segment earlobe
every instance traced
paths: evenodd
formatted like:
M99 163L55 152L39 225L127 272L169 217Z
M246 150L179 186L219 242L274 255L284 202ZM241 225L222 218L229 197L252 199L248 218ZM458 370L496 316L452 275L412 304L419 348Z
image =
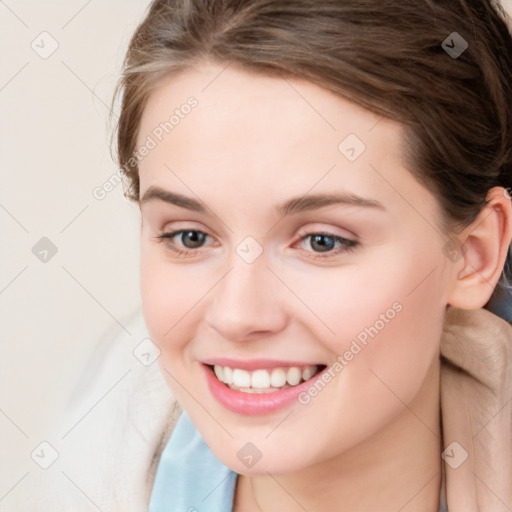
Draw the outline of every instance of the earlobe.
M495 187L489 190L486 198L487 202L471 225L461 232L457 237L463 248L461 252L462 256L455 271L453 284L448 299L448 304L461 309L478 309L483 307L491 296L503 270L512 237L512 202L508 193L503 187Z

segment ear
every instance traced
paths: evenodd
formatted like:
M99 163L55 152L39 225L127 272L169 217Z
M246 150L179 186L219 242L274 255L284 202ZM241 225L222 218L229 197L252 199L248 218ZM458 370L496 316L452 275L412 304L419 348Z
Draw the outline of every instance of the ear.
M456 237L462 245L462 258L458 259L454 274L453 282L448 297L448 304L461 309L480 309L486 304L491 296L503 270L512 237L512 200L507 190L502 187L495 187L489 190L486 198L487 203L481 210L475 220Z

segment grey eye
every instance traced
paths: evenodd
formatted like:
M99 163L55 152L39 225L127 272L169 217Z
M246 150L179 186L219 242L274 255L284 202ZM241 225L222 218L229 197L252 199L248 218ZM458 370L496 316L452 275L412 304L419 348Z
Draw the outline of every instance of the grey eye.
M309 235L311 241L310 244L311 247L319 252L326 252L334 249L335 245L335 237L330 236L321 234L314 235Z
M192 249L197 248L202 246L205 240L207 235L199 231L193 231L182 231L180 236L182 244L187 248Z

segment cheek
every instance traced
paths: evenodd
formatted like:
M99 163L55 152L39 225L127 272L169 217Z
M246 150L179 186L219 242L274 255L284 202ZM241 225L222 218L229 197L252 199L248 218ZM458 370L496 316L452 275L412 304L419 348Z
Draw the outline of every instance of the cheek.
M445 310L442 276L437 268L438 256L432 248L429 253L418 253L396 259L380 256L376 265L366 264L360 267L332 269L323 273L317 272L315 280L304 280L295 291L308 305L318 318L307 312L307 320L302 320L339 363L332 365L334 378L320 391L312 389L303 403L307 403L297 418L297 427L312 434L318 430L318 417L322 418L326 441L318 440L304 456L316 460L333 452L346 450L385 427L404 410L405 404L412 406L427 381L433 385L428 376L434 360L437 356ZM286 432L280 432L273 442L287 443ZM334 335L325 327L324 323L334 330ZM290 272L287 279L294 280Z
M159 244L157 248L149 246L149 242L143 241L141 247L140 270L140 286L143 314L149 332L154 343L158 345L163 353L177 348L175 344L184 338L176 335L186 323L188 319L187 312L192 310L194 305L200 299L201 293L197 281L191 281L186 269L182 270L176 265L171 265L162 254L164 250Z
M194 314L197 314L197 305L205 291L198 289L200 280L191 280L190 274L183 266L173 265L163 256L161 247L148 247L143 244L141 248L140 269L140 284L143 316L151 339L160 351L160 356L157 361L162 375L175 396L181 404L185 404L187 408L193 407L188 393L184 391L184 387L195 396L198 392L196 388L197 382L191 381L190 375L192 375L191 358L186 355L189 348L189 341L194 338L190 323L195 321Z
M306 302L310 310L305 312L303 321L314 331L314 335L339 361L342 357L344 380L361 399L368 400L380 393L389 394L386 384L408 402L415 395L433 360L437 355L445 311L443 279L439 266L439 255L434 248L427 249L414 245L401 249L395 245L389 253L383 253L369 261L351 266L317 270L315 278L302 280L288 272L287 281L297 283L294 292Z

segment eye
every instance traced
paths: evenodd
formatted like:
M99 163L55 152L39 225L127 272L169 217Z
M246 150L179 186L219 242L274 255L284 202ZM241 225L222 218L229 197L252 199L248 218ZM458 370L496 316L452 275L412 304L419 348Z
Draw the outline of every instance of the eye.
M314 259L328 258L353 251L360 245L360 242L327 232L312 232L302 235L298 243L303 246L308 245L311 249L304 249ZM192 229L182 229L166 233L162 233L156 237L159 242L163 242L168 249L180 257L193 257L197 255L210 237L209 235L201 231ZM179 245L176 240L180 241ZM309 244L305 242L309 240Z
M179 256L195 256L200 248L201 248L209 236L205 233L201 231L189 229L178 230L167 233L162 233L156 237L159 241L164 242L167 248ZM185 249L180 248L173 239L177 238Z
M325 258L335 256L344 253L350 252L360 245L360 242L326 232L320 232L316 233L308 233L301 237L299 242L304 245L305 242L309 240L308 244L312 251L305 250L308 252L313 253L313 258Z

